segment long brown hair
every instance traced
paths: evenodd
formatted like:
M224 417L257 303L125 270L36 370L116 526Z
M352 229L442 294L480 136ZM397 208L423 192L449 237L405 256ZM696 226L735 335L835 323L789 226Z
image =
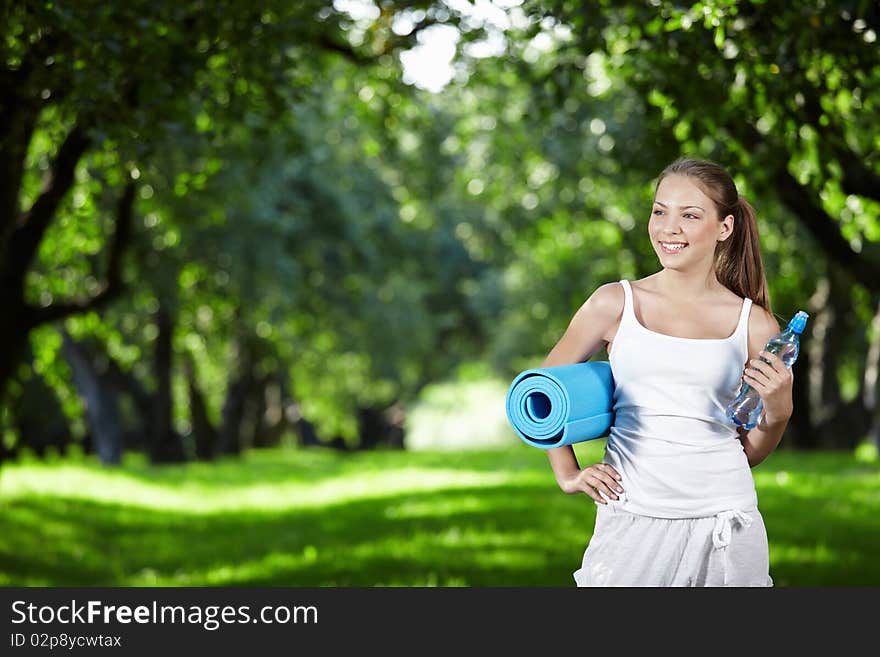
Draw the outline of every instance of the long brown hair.
M739 193L731 176L719 164L706 160L683 157L676 160L665 168L657 179L655 195L661 181L668 175L675 174L692 177L715 205L720 221L731 213L734 217L733 233L725 240L716 243L714 266L716 276L723 285L740 296L747 297L772 314L761 253L755 210Z

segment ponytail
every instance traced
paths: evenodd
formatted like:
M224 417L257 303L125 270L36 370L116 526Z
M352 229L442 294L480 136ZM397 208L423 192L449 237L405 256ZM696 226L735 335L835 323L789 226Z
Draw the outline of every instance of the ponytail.
M734 215L734 226L732 234L725 240L718 243L715 256L715 270L718 280L726 287L740 296L749 298L772 314L762 259L755 211L743 196L739 195L734 211L726 213Z

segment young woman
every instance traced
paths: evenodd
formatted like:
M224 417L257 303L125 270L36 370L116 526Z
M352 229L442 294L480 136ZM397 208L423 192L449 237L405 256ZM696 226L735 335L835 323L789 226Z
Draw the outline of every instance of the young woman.
M754 211L738 193L730 175L713 162L683 158L671 163L658 178L647 232L663 269L640 280L608 283L598 288L576 312L564 334L540 366L547 367L586 361L605 346L615 381L614 416L602 462L580 468L570 445L547 450L556 481L566 494L587 493L597 504L595 527L579 569L572 574L578 586L770 586L768 541L750 468L764 460L777 447L792 412L792 374L775 355L762 351L768 339L782 329L770 311ZM748 432L726 418L725 407L734 399L743 380L756 389L765 402L760 424Z

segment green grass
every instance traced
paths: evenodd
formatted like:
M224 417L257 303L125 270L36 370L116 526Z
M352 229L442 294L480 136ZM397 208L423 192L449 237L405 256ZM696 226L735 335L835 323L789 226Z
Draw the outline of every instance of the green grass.
M302 586L570 586L593 528L595 505L586 495L567 496L557 488L545 453L522 444L496 451L338 454L328 450L253 451L238 461L153 468L132 457L119 469L104 468L88 459L69 459L46 463L7 464L0 472L0 586L164 586L245 585ZM753 471L770 542L771 572L777 586L851 586L880 584L880 463L846 454L796 454L779 451ZM581 464L601 460L603 439L575 446Z

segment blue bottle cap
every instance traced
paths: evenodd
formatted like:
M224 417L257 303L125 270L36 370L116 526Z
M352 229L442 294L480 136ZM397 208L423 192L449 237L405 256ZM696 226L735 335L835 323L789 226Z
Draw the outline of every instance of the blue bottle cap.
M803 311L798 311L788 324L788 329L799 335L802 333L806 325L807 319L809 315Z

